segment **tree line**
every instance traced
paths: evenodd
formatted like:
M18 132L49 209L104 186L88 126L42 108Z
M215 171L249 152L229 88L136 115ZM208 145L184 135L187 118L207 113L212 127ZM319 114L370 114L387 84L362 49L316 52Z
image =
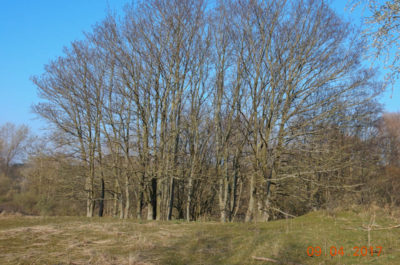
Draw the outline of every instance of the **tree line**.
M395 188L382 183L379 173L398 169L398 130L390 128L399 114L381 116L381 106L375 101L384 86L375 79L375 70L363 66L363 43L356 28L341 18L324 1L308 0L279 1L235 0L211 2L192 0L151 0L127 5L123 17L111 13L80 41L73 41L62 56L46 65L44 74L32 78L42 101L33 107L35 112L47 121L53 132L51 139L52 153L31 156L31 168L27 171L29 176L42 177L49 170L54 185L51 194L79 202L76 207L83 211L83 201L87 217L108 215L159 220L184 219L189 220L218 219L222 222L241 220L245 221L264 220L299 215L315 209L334 207L350 202L357 204L370 203L385 194L381 202L397 205L397 196L389 190ZM381 146L383 141L393 148L393 154Z

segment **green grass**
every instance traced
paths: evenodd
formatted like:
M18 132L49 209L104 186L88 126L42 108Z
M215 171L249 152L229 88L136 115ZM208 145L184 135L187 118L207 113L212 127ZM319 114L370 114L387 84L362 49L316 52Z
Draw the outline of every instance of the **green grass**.
M400 264L400 229L389 229L370 232L371 246L382 246L383 250L378 258L377 254L355 257L353 247L360 247L368 245L368 233L361 228L369 224L371 219L371 212L348 212L325 213L317 211L295 219L277 221L266 223L230 223L224 224L213 222L149 222L130 220L126 221L110 218L56 217L0 217L0 264L175 264L277 264L272 262L254 260L253 256L274 259L286 264L294 263L305 264ZM382 228L392 226L400 222L382 211L376 210L375 228ZM309 257L306 252L308 246L321 247L323 253L318 257ZM329 254L330 246L343 247L344 256L338 255L333 257Z

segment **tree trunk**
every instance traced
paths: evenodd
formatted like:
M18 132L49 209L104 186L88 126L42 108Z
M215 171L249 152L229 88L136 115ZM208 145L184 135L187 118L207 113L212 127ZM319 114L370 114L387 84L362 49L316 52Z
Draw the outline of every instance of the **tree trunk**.
M126 173L125 180L125 205L124 214L124 218L127 219L129 218L130 203L130 199L129 182L129 177Z
M254 195L255 197L255 176L253 173L250 180L249 199L248 208L246 213L245 222L249 222L253 220L254 216L255 200Z
M86 216L89 217L93 217L94 211L94 201L93 184L93 179L90 177L88 177L86 181L87 199L87 212Z
M123 204L122 193L119 197L119 208L118 206L119 210L119 218L122 219L124 218L124 211Z
M140 220L142 218L141 214L143 206L143 190L140 190L138 194L137 203L136 214L136 218Z
M226 202L224 198L225 190L225 176L220 178L219 187L219 195L218 193L219 201L220 217L220 221L222 222L226 222Z
M190 213L192 198L192 183L193 175L192 177L193 172L194 171L192 171L189 178L188 183L187 199L186 208L186 221L190 222Z
M171 177L171 181L170 186L171 187L168 207L168 211L167 220L171 220L172 216L173 207L174 195L175 184L174 177Z
M157 175L159 176L157 181L157 185L156 202L156 220L161 220L162 218L162 187L161 174Z
M104 178L101 178L101 196L99 204L99 217L103 217L104 207L105 191L105 185Z
M153 220L153 205L151 201L150 200L147 204L147 220Z
M157 192L158 194L157 187L157 180L156 178L152 178L151 182L152 184L151 202L153 207L153 220L157 220Z
M114 203L113 216L116 217L118 216L119 207L120 193L120 188L117 177L115 180L115 181L113 197L114 199Z

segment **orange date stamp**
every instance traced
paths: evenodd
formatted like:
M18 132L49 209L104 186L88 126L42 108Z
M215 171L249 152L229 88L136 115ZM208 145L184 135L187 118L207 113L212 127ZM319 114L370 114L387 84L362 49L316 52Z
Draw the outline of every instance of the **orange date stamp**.
M314 247L310 246L309 246L306 251L308 256L313 257L313 256L318 257L322 255L328 256L329 255L333 257L336 256L351 256L358 257L362 256L364 257L369 256L373 257L374 256L380 256L382 252L383 247L381 246L374 246L376 247L371 246L367 247L368 246L360 246L362 247L357 246L353 247L351 251L345 252L343 246L338 247L332 246L329 249L329 253L327 253L328 248L325 250L325 254L321 253L323 252L321 247L319 246Z

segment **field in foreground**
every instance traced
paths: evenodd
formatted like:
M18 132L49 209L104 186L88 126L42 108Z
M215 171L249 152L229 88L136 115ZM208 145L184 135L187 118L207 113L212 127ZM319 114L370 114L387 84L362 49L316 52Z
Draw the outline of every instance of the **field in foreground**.
M198 222L185 223L180 221L162 222L142 222L131 220L120 220L111 218L55 217L26 217L6 216L0 217L0 264L149 264L280 264L275 262L257 260L252 257L262 257L272 259L284 264L400 264L400 229L393 228L400 220L383 213L376 213L375 223L371 217L372 213L340 212L328 214L324 212L315 212L295 219L253 224L235 223L222 224L213 222L202 223ZM375 252L371 255L369 247L366 257L363 247L368 245L368 232L363 228L374 223L371 227L376 230L370 232L370 242ZM321 255L312 257L307 256L307 249L310 245L315 249L314 254L320 250L315 247L321 247ZM382 246L382 251L378 257L378 246ZM330 251L335 254L334 246L337 250L336 256L332 257ZM342 246L344 253L339 253Z

